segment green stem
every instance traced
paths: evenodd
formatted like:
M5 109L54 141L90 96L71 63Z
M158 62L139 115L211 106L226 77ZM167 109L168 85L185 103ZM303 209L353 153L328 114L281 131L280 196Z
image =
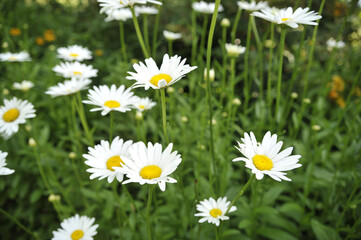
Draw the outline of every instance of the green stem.
M114 112L112 111L110 111L110 116L109 131L109 143L111 144L113 138L113 134L114 120Z
M30 235L35 239L39 240L39 237L29 229L22 224L10 214L1 208L0 207L0 212L16 224L22 229Z
M205 45L205 41L207 29L208 21L208 15L206 14L204 14L204 19L203 23L201 39L200 44L199 53L200 51L199 58L200 56L200 61L203 62L203 58Z
M168 40L168 50L169 56L173 56L173 49L172 44L173 46L173 41L172 40Z
M251 31L252 30L251 26L251 21L249 18L247 32L246 49L244 57L244 89L245 99L244 110L246 111L248 107L248 103L250 96L250 89L248 79L248 64L250 47Z
M148 22L147 20L148 16L149 15L145 14L143 16L143 26L144 38L146 47L149 53L150 49L149 39L148 28Z
M259 49L262 45L262 42L261 42L257 28L255 21L255 17L252 15L250 15L250 19L252 27L253 33L255 37L257 44L257 45Z
M86 117L83 106L81 98L80 92L77 92L76 94L78 102L78 104L76 104L76 106L80 120L85 131L86 137L87 135L88 140L91 145L95 145L94 144L93 138L88 125Z
M127 62L128 60L128 59L126 51L126 45L124 37L124 23L121 21L119 21L120 33L121 50L122 52L124 62Z
M142 36L139 25L133 6L131 6L130 9L132 13L134 26L136 31L137 37L142 49L143 53L145 57L145 58L149 58L149 55Z
M162 7L162 5L159 5L158 8L158 14L156 15L154 27L153 32L152 50L152 55L154 59L156 56L156 52L158 44L157 43L158 31L160 18ZM162 0L160 1L163 2Z
M192 40L192 44L191 61L192 65L195 65L196 58L197 46L198 38L196 29L197 29L196 17L196 13L192 8L191 20L191 24ZM192 0L192 4L194 1L195 0Z
M233 205L234 205L239 198L240 197L244 194L245 191L249 186L254 179L255 178L255 174L252 174L252 175L247 182L242 188L241 190L233 200L229 206L225 214L229 214L228 213Z
M231 43L234 44L237 28L239 21L242 11L242 9L238 8L236 16L234 21L233 24L231 32Z
M160 89L161 91L161 97L162 113L163 127L164 137L167 145L168 143L169 145L169 141L167 131L167 126L166 113L165 96L165 88Z
M267 88L267 93L268 105L268 109L271 109L272 103L271 92L272 74L273 53L274 43L274 23L271 23L271 45L269 53L268 67L268 71Z
M149 184L148 200L147 205L146 216L146 220L148 235L148 240L151 240L152 238L151 226L150 217L150 211L152 199L153 185Z
M219 227L215 226L215 239L218 240L220 239L219 234Z
M275 119L277 123L280 102L281 94L281 82L282 78L283 60L283 54L285 41L286 33L286 29L282 28L281 33L280 47L279 54L278 72L277 85L277 96L276 100Z

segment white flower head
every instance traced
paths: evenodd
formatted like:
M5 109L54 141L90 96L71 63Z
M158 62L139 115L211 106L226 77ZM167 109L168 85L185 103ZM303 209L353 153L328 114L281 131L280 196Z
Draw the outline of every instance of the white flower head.
M290 147L280 152L283 142L281 141L277 142L277 134L270 135L272 134L268 131L263 138L262 142L258 144L254 135L253 132L244 134L244 138L241 138L241 142L238 142L239 147L235 147L246 157L239 157L232 160L235 161L243 161L246 163L246 167L251 169L253 174L255 174L257 179L259 180L263 178L265 174L278 181L284 180L291 181L291 179L287 178L285 173L282 171L286 171L301 167L303 165L296 163L299 161L300 155L291 155L293 149L294 148Z
M77 45L70 45L72 46L58 48L57 50L58 58L68 61L80 61L92 59L91 53L88 48L85 48L81 46Z
M90 218L86 216L79 216L77 213L76 215L67 219L65 219L60 225L62 226L57 231L53 231L53 236L52 240L93 240L93 238L97 233L96 228L97 230L98 226L96 223L94 226L95 218Z
M183 38L182 37L182 34L180 33L175 33L170 31L164 30L163 33L163 35L167 40L172 41L179 39Z
M94 146L94 148L88 147L88 154L83 154L83 157L86 159L85 164L91 167L86 171L92 173L89 179L99 178L99 180L106 178L110 184L115 178L122 183L124 174L120 172L116 172L112 167L122 167L121 163L125 164L122 159L130 157L128 150L132 144L132 140L126 141L116 136L111 143L111 144L107 141L102 140L99 144Z
M10 169L4 166L8 165L6 163L6 158L8 154L9 153L0 151L0 175L9 175L15 172L15 170Z
M313 21L315 21L322 18L322 16L318 14L319 13L313 11L309 11L309 8L297 8L293 13L293 9L290 7L286 8L288 9L281 9L278 11L273 11L273 10L269 8L265 9L262 9L261 12L253 12L252 15L269 21L278 24L284 24L292 28L297 28L299 23L300 24L313 25L318 25L318 23Z
M30 81L24 80L23 81L19 83L17 82L13 83L13 88L17 90L20 90L25 92L32 88L33 86L34 88L34 83Z
M135 6L134 8L135 12L140 14L147 15L154 15L158 14L159 10L158 9L154 7L144 6Z
M132 13L130 9L128 8L123 8L121 9L120 9L112 11L106 11L107 17L105 20L107 22L114 20L119 21L125 21L129 19L132 19ZM136 17L137 16L140 14L136 13Z
M58 74L59 75L65 78L75 78L80 79L96 77L97 75L98 70L97 69L93 69L92 65L87 65L76 61L74 62L63 62L58 65L55 66L52 70Z
M49 89L45 93L52 96L53 97L69 95L78 92L82 90L87 89L92 80L88 79L83 79L71 78L71 80L67 80L54 86L47 88Z
M101 8L99 13L103 13L109 11L111 12L119 9L128 7L128 6L132 7L136 4L146 4L147 2L152 3L159 5L162 5L162 3L158 1L154 0L97 0Z
M84 100L83 103L98 106L89 111L102 111L101 114L103 116L107 114L111 111L116 111L123 112L130 111L134 103L138 102L138 97L134 96L132 91L131 93L131 88L125 89L125 85L121 85L118 89L114 84L109 88L108 86L104 85L97 87L95 85L93 89L89 90L88 97L89 100Z
M156 102L153 102L150 98L146 97L147 98L138 98L138 99L133 105L138 111L142 112L146 110L148 110L152 108L156 105Z
M199 202L201 203L196 205L198 213L194 215L198 217L203 217L198 221L201 223L208 221L208 223L210 223L214 224L217 226L221 225L220 224L220 220L227 220L230 218L224 214L226 213L226 212L230 204L230 201L227 202L227 197L221 197L216 200L212 198L206 199L202 201ZM236 211L237 208L234 206L232 206L229 211L229 213L232 212Z
M345 47L345 43L344 42L340 40L341 41L337 41L333 38L331 38L326 42L327 48L330 52L333 48L341 49L339 48L343 48Z
M173 143L169 144L167 148L163 152L161 144L157 143L153 144L149 142L147 147L143 142L139 142L134 144L129 148L130 157L128 160L127 158L123 159L124 165L120 168L114 167L115 171L123 172L129 178L122 183L124 184L132 182L137 182L142 185L145 184L158 184L160 189L165 192L166 187L166 183L176 183L177 181L171 177L168 176L173 173L181 162L181 158L180 154L177 154L177 151L172 152Z
M228 56L233 57L238 57L239 55L244 53L246 49L247 48L239 45L236 45L228 43L225 44L226 51Z
M24 124L26 121L26 119L33 118L36 116L34 107L31 103L26 100L20 100L15 97L10 100L4 99L4 106L0 106L0 132L2 133L3 137L7 138L11 137L14 133L18 132L19 124Z
M31 61L31 58L28 52L22 51L23 52L16 53L12 53L8 52L4 53L0 53L0 61L18 62Z
M163 58L162 66L158 68L155 62L152 58L145 59L145 64L141 62L139 63L134 63L133 67L137 73L132 72L128 72L131 76L125 77L129 80L134 80L138 81L132 87L144 87L146 91L150 88L157 89L163 88L171 85L175 83L185 76L188 73L197 68L198 67L191 67L187 64L185 64L186 58L181 61L181 57L176 55L169 58L169 54L165 54Z
M239 9L243 9L249 11L256 11L267 8L268 7L268 3L262 1L257 3L253 0L249 3L249 2L242 1L238 1L237 4L239 8Z
M202 1L198 2L194 2L192 5L192 7L194 11L206 14L213 14L213 13L215 9L215 3L209 3ZM219 5L218 12L222 12L223 10L223 6L221 5Z

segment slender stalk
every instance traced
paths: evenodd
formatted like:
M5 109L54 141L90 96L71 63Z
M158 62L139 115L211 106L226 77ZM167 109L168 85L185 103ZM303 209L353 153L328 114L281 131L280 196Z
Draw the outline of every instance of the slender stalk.
M172 40L168 40L168 50L169 56L173 56L173 41Z
M248 107L248 103L250 96L250 90L248 78L248 67L249 69L248 63L250 47L251 30L252 30L251 26L251 21L249 18L247 32L246 49L244 57L244 89L245 99L244 110L246 111Z
M80 120L85 131L85 133L91 145L95 145L94 144L93 138L88 125L86 116L84 110L81 98L80 92L77 92L76 94L78 102L76 105L76 109L77 109Z
M162 7L162 5L159 5L158 8L158 14L156 15L154 27L153 32L152 49L152 55L154 59L156 56L156 51L158 46L157 42L158 32L160 18ZM163 0L159 1L162 2L163 2Z
M145 14L143 16L143 29L145 44L148 51L149 53L150 51L149 35L148 32L148 16L149 15Z
M149 54L145 45L144 42L142 34L140 30L139 24L135 13L133 5L132 7L131 5L130 9L132 13L134 26L136 31L137 37L142 49L143 53L145 57L145 58L149 58ZM154 42L153 44L155 44Z
M255 178L255 174L252 174L252 175L247 182L242 188L241 190L233 200L229 206L225 214L229 214L228 213L233 205L234 205L239 198L240 197L244 194L245 191L249 186L254 179Z
M123 21L119 21L120 35L121 49L123 57L124 62L127 62L128 60L127 54L126 51L126 45L124 37L124 25Z
M215 239L218 240L220 239L219 234L219 227L215 226Z
M231 105L234 98L235 81L235 63L236 59L235 57L231 57L230 60L230 67L231 71L230 84L231 90L230 88L229 102ZM230 111L229 113L231 113Z
M165 88L160 89L161 91L161 99L162 111L163 127L164 139L165 137L166 144L169 144L169 141L167 131L167 126L166 113L165 96Z
M201 58L200 61L203 62L203 58L205 45L205 41L207 29L208 21L208 15L206 14L204 14L204 18L202 30L200 45L199 52L200 53L199 56Z
M239 21L242 11L242 9L238 8L236 16L234 21L233 24L231 32L231 43L234 44L237 28Z
M277 85L277 94L276 103L275 116L275 120L277 123L279 109L281 94L281 82L282 78L283 60L283 54L285 41L286 33L286 29L282 28L281 33L280 47L279 54L278 72Z
M272 44L269 51L268 69L267 84L267 93L268 105L268 109L271 109L272 101L271 95L271 91L272 75L273 51L274 45L273 47L274 41L274 24L272 21L271 26L271 44Z
M152 199L153 185L150 184L149 187L148 198L146 214L146 220L148 235L148 239L151 240L152 238L151 226L150 217L150 211Z
M198 38L197 32L196 30L197 28L196 13L192 8L191 19L191 24L192 40L192 44L191 61L192 65L195 65L197 48ZM195 0L192 0L192 4L194 1Z
M250 19L252 27L253 33L255 37L257 44L257 45L259 49L262 44L261 40L260 39L259 35L255 21L255 17L252 15L250 15Z
M114 120L114 112L112 111L110 111L110 116L109 131L109 143L111 143L113 138L113 134Z
M35 239L39 240L39 237L28 228L26 227L22 224L15 218L10 214L1 208L0 207L0 212L16 224L22 229L30 235Z

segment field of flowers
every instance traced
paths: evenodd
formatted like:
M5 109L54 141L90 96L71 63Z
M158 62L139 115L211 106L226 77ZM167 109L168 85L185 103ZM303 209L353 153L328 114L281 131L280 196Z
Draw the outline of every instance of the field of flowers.
M294 0L240 1L118 0L0 0L0 31L0 239L104 240L121 239L259 239L282 240L311 239L324 240L361 239L361 29L361 0Z

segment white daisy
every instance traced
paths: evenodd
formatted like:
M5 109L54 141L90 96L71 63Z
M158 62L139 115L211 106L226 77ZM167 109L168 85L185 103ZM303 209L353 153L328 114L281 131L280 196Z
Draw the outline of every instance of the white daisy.
M227 202L227 197L219 197L216 202L215 199L211 198L200 201L200 204L197 204L197 210L200 213L196 213L195 216L199 217L203 217L198 221L201 223L208 221L208 223L212 223L219 227L220 223L220 220L227 220L230 218L229 217L225 215L230 204L230 201ZM237 208L234 206L232 206L229 211L229 213L232 212L236 211Z
M119 21L125 21L129 19L132 19L132 13L130 9L128 8L122 8L124 9L120 9L112 11L106 11L107 17L105 20L107 22L114 20ZM136 17L138 14L139 13L136 13Z
M330 52L333 48L339 48L337 49L343 48L345 47L345 43L344 42L340 40L341 41L337 41L333 38L331 38L326 42L327 48Z
M92 80L88 79L82 79L72 78L71 80L67 80L54 86L47 88L49 89L45 93L52 96L53 97L68 95L75 93L82 90L87 89Z
M4 136L10 137L19 130L19 124L24 124L28 118L33 118L36 116L34 107L31 103L26 100L20 100L15 97L10 100L4 100L4 106L0 106L0 132L5 134Z
M91 167L86 171L92 173L89 179L99 178L99 180L106 178L110 184L115 178L122 183L124 174L123 173L114 171L113 167L121 167L121 163L125 164L122 159L125 158L129 158L128 148L134 143L131 140L124 142L124 140L117 137L111 142L111 146L108 141L102 140L100 144L94 146L94 148L88 147L88 154L83 154L84 159L88 159L84 163Z
M277 142L277 135L275 134L271 136L271 132L267 132L263 138L262 143L258 144L255 137L252 131L249 136L246 132L244 135L244 138L241 138L242 143L238 142L239 147L235 147L246 157L241 157L233 159L233 161L243 161L246 163L246 167L250 168L255 175L258 180L262 179L264 176L264 174L268 175L275 180L280 181L282 180L291 181L291 179L287 178L286 173L282 172L290 170L303 166L297 163L299 161L300 155L291 155L293 148L291 147L279 152L283 144L283 141Z
M181 57L176 55L169 58L168 54L165 54L160 69L157 66L154 60L151 58L146 59L144 65L142 62L133 64L133 68L135 69L136 73L128 72L131 76L125 77L129 80L134 80L138 81L132 87L144 87L146 91L150 88L157 89L163 88L171 85L178 81L188 73L198 67L191 67L187 64L185 65L186 58L181 61Z
M194 2L192 5L192 7L194 11L206 14L213 14L213 13L215 9L215 3L209 3L202 1L198 2ZM219 5L218 12L222 12L223 10L223 6L221 5Z
M0 53L0 61L20 62L27 61L31 61L31 58L28 52L22 51L23 52L16 53L12 53L8 52L4 53Z
M4 166L8 165L6 164L6 160L5 158L6 158L8 154L9 153L0 151L0 175L9 175L15 172L15 170L10 169Z
M128 160L127 158L123 159L124 165L120 168L113 168L117 171L124 173L129 178L122 183L124 184L132 182L137 182L142 185L145 184L158 184L161 190L165 191L166 186L166 182L171 183L176 183L176 180L168 176L169 175L174 172L181 161L181 157L180 154L177 154L177 151L172 152L173 143L169 144L167 148L162 152L162 148L161 144L157 143L153 144L149 142L147 147L143 142L139 142L134 144L129 148L130 157Z
M98 224L94 225L95 219L96 218L90 218L86 216L79 216L77 213L76 215L67 219L65 219L60 225L62 226L57 231L53 231L53 236L52 240L93 240L93 238L97 233L96 229L98 228Z
M133 106L138 100L138 96L133 96L134 92L130 92L132 88L125 89L125 85L121 85L118 89L114 84L109 88L108 86L104 85L97 87L95 85L93 89L89 90L88 97L89 100L84 100L83 103L99 106L90 110L91 111L102 111L101 114L103 116L107 114L111 111L116 111L123 112L130 111Z
M99 13L103 13L107 11L112 11L128 7L128 6L132 7L136 4L146 4L147 2L156 4L161 5L163 4L159 1L151 0L110 0L97 0L101 8Z
M136 13L147 15L154 15L158 14L159 10L158 9L154 7L144 6L135 6L134 9Z
M81 63L76 61L74 62L63 62L58 65L55 66L52 70L58 74L59 75L65 78L74 78L81 79L95 77L97 76L98 69L93 69L92 65L81 64Z
M70 45L72 46L58 48L57 50L58 56L56 57L63 59L67 61L81 61L85 60L92 59L91 53L88 48L85 48L81 46L77 45Z
M230 44L226 43L225 45L226 51L228 56L233 57L238 57L239 55L244 53L246 49L247 48L239 45Z
M281 9L278 11L273 11L273 10L269 8L265 9L262 9L261 12L255 12L251 14L254 16L259 17L274 23L279 24L284 24L290 26L288 27L297 28L299 24L314 25L318 25L318 23L313 21L315 21L322 18L323 17L316 12L312 11L309 12L309 8L298 8L293 13L293 9L290 7L286 8L288 9Z
M138 99L133 105L138 111L142 112L146 110L148 110L152 108L156 105L156 102L153 102L150 98L146 97L147 98L138 98Z
M6 132L0 132L1 137L5 140L7 140L11 138L15 133L15 132L11 134L10 135L5 133Z
M13 87L14 89L24 91L24 92L29 90L30 89L34 86L34 83L30 81L24 80L20 83L17 82L13 83Z
M268 5L268 3L262 1L257 3L253 0L249 3L249 2L242 1L238 1L237 4L239 8L239 9L243 9L249 11L259 11L257 10L265 9Z
M172 41L175 40L180 39L182 38L182 34L180 33L175 33L170 31L164 30L163 33L164 37L168 40Z

